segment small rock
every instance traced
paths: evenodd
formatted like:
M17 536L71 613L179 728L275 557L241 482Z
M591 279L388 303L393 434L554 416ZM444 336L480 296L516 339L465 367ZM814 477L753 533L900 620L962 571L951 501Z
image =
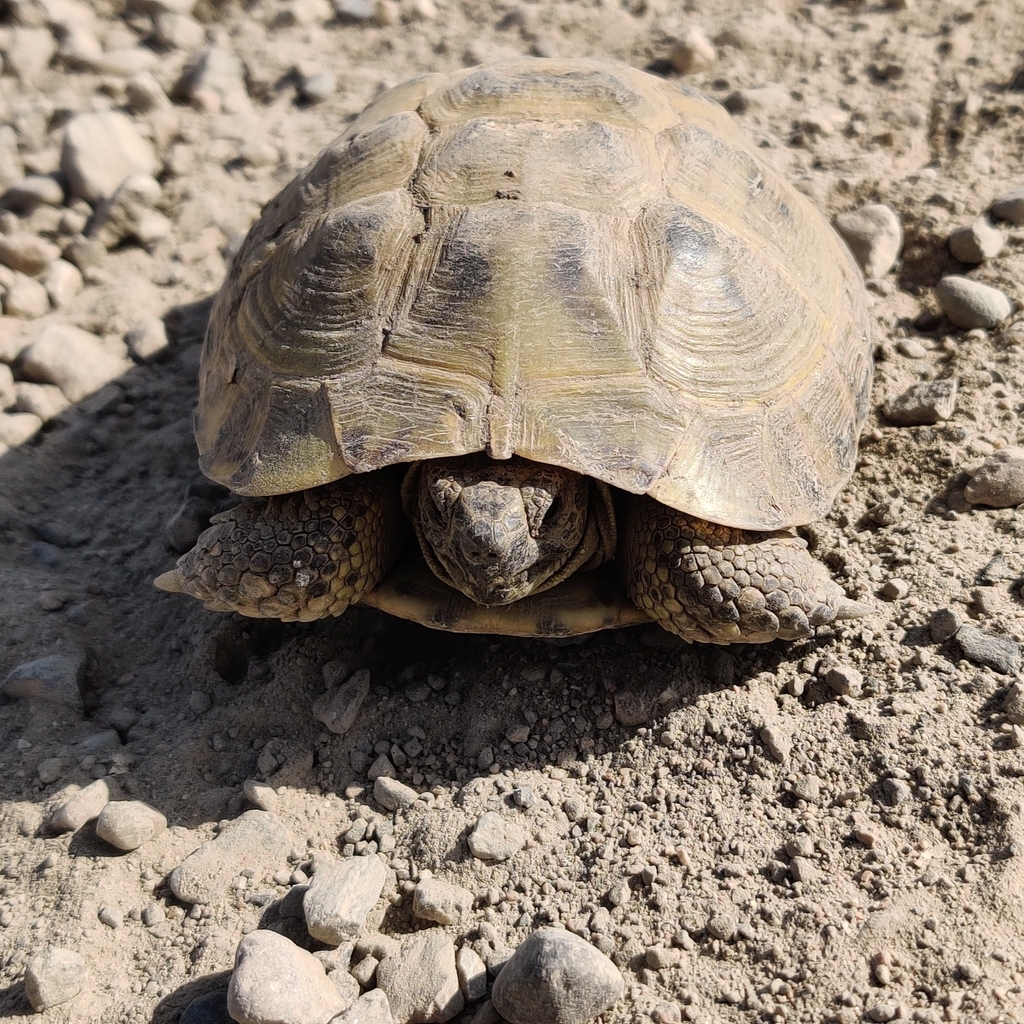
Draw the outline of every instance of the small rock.
M777 725L769 725L760 730L760 738L767 748L773 759L780 763L787 763L792 749L792 738L784 729Z
M8 413L0 413L0 446L7 448L17 447L30 439L41 429L43 422L41 418L31 412L12 412Z
M64 767L64 760L58 756L45 759L39 763L37 770L37 775L39 779L44 785L48 785L58 781L63 773Z
M252 106L245 85L245 70L241 62L233 52L216 45L212 45L203 49L188 65L172 90L173 97L186 100L199 109L207 113L222 113L236 114L250 110Z
M351 729L358 717L360 710L370 691L371 678L369 670L361 669L353 673L345 683L329 691L316 701L313 707L313 714L327 729L336 734L343 735Z
M303 901L307 929L312 937L331 945L338 945L358 934L381 894L387 874L384 864L376 855L361 857L354 857L341 861L319 861Z
M417 791L395 779L385 776L379 776L374 783L374 799L382 806L391 811L412 806L419 797Z
M775 113L785 109L793 103L789 91L781 85L771 84L766 86L739 89L727 96L723 105L733 114L759 113Z
M27 379L57 385L70 401L77 403L126 371L129 364L111 353L96 336L70 324L50 322L43 327L37 339L22 352L21 359L22 373Z
M933 612L929 619L929 627L932 638L935 643L942 643L954 635L960 627L962 620L955 610L951 608L941 608Z
M42 280L43 285L53 306L59 308L66 305L81 292L84 283L82 273L75 265L62 259L56 259L49 266Z
M906 781L892 777L888 777L882 781L882 789L888 803L892 806L898 806L910 800L912 796L912 791L909 785Z
M77 114L65 125L60 168L67 178L73 194L94 205L111 196L126 177L133 174L154 175L158 169L158 162L150 143L144 139L127 116L115 109Z
M149 317L134 324L125 335L125 342L132 358L141 363L151 362L167 354L169 350L169 345L164 321L158 317Z
M821 876L821 870L814 861L808 858L800 856L793 856L790 861L790 870L794 880L806 884L811 884L818 880Z
M331 0L337 20L342 23L354 23L367 22L374 19L376 12L376 0Z
M373 762L367 770L367 775L370 780L375 781L383 777L395 778L395 770L394 766L386 754L380 754Z
M1019 671L1021 662L1020 647L1015 641L1007 637L998 637L984 632L969 622L964 622L954 636L966 659L990 667L1003 674L1013 674Z
M949 418L954 412L958 387L955 379L944 379L924 382L913 385L897 397L886 402L883 408L884 415L891 423L900 426L930 425Z
M186 51L194 51L206 43L206 32L203 26L189 15L177 12L161 12L154 17L154 39L161 46L171 49L178 49Z
M395 1024L441 1024L462 1011L465 1003L459 984L452 939L441 929L428 929L414 934L405 939L398 954L384 958L377 969L377 984L387 997Z
M167 826L167 819L163 814L142 801L111 801L104 806L96 822L96 832L99 837L122 851L133 851L165 830Z
M277 817L266 811L252 810L227 823L216 837L192 852L171 874L168 884L176 898L189 904L214 902L225 895L242 870L252 869L255 877L268 877L286 859L294 844L292 837Z
M702 29L693 25L672 46L669 59L674 69L679 73L685 75L707 70L714 66L717 56L715 48Z
M492 999L497 1012L511 1024L581 1024L608 1010L624 993L624 982L621 973L607 957L588 942L573 933L558 928L544 928L533 933L519 946L505 964L493 986Z
M867 1017L873 1022L877 1022L877 1024L884 1024L897 1018L900 1014L899 1004L894 1001L886 1001L871 1005L867 1010Z
M85 651L78 651L73 653L55 654L18 666L9 673L3 683L3 691L8 697L61 704L81 713L82 707L81 687L84 681L86 662Z
M731 941L735 935L738 925L738 921L734 913L730 911L724 911L712 914L705 927L709 935L722 941Z
M124 924L124 915L120 908L110 905L106 905L99 910L98 915L98 919L106 926L114 930L121 928Z
M29 959L25 970L25 994L36 1012L42 1012L52 1007L68 1002L81 992L86 982L86 966L83 957L75 951L55 946L47 946L44 950Z
M243 785L243 791L245 796L256 808L274 813L278 810L280 803L280 797L273 787L254 779L246 779Z
M268 930L256 930L243 937L237 948L234 968L228 988L227 1003L231 1018L239 1024L322 1024L346 1009L349 1005L325 972L323 965L317 958L282 935Z
M964 263L977 264L994 257L1001 251L1006 241L1004 233L992 225L986 217L980 217L972 223L957 229L951 233L948 240L950 251L956 259Z
M29 88L46 69L57 50L57 46L52 34L47 28L31 26L16 26L10 30L9 41L4 50L6 72L18 78L23 87Z
M30 276L37 276L45 270L51 262L59 258L60 252L58 247L36 235L26 232L19 232L12 234L0 234L0 264Z
M911 588L908 582L900 578L892 577L883 586L881 591L882 597L888 600L901 600L909 594Z
M56 834L78 830L91 820L97 818L110 799L109 787L105 779L98 779L82 789L61 804L51 813L46 822L47 830Z
M903 230L899 217L889 206L882 204L871 204L841 215L835 219L835 227L847 243L867 279L883 278L893 267L901 251L903 242Z
M526 836L519 827L507 821L497 811L488 811L481 815L468 839L469 848L475 858L486 861L504 861L515 855L525 843Z
M949 275L941 279L936 286L935 294L941 308L950 321L957 326L966 329L994 327L1009 316L1013 308L1012 302L1003 291L963 276Z
M161 196L161 187L155 179L147 175L135 174L124 179L109 198L99 206L89 230L89 237L96 238L108 251L127 239L133 239L144 246L149 246L170 234L172 226L168 218L153 208Z
M303 101L310 104L322 103L335 93L337 89L337 81L333 72L329 70L320 70L309 74L301 76L299 80L299 93Z
M444 925L459 925L472 910L475 894L464 888L433 877L423 879L418 883L413 894L413 912L415 916Z
M999 450L987 458L964 488L964 497L968 502L998 508L1012 507L1024 503L1024 447L1008 447Z
M1024 725L1024 686L1018 681L1011 686L1002 706L1002 710L1007 716L1010 722L1018 726Z
M15 271L3 297L3 311L6 316L33 319L43 316L50 310L49 299L45 286L33 278Z
M63 255L66 260L78 268L87 282L106 282L107 278L103 268L107 253L103 245L95 239L80 237L76 237L65 247Z
M846 665L837 665L829 668L825 676L825 682L836 694L857 697L861 695L864 681L862 673L853 667Z
M384 992L379 989L372 989L359 997L350 1008L331 1020L328 1024L395 1024L388 999Z
M462 946L456 954L456 967L460 987L467 1002L473 1002L484 997L487 992L487 969L485 963L472 947L467 944Z
M17 396L17 392L12 370L6 363L0 362L0 410L9 408L15 403Z
M809 803L817 803L820 798L820 780L816 775L810 774L800 775L793 785L793 792L796 797Z
M994 202L991 208L993 216L1015 225L1024 225L1024 186L1008 193Z
M0 206L22 213L29 213L40 205L59 207L64 204L64 192L59 182L51 175L30 175L9 187L0 198Z

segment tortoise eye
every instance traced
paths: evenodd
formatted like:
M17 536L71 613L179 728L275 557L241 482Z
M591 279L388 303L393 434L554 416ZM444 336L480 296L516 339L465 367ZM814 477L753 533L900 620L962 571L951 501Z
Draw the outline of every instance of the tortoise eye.
M433 501L439 512L446 516L450 514L462 490L462 486L451 478L442 478L431 483L429 490Z

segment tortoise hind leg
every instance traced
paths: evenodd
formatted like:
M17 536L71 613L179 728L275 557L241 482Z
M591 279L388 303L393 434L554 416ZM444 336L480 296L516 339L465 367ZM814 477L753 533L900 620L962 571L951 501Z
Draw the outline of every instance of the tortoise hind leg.
M161 589L195 596L213 611L234 611L247 616L302 622L340 614L378 584L398 555L407 532L399 498L399 478L393 470L380 470L293 494L247 500L215 517L193 548L179 559L175 568L153 581Z
M687 640L720 644L768 642L777 638L791 640L811 637L816 626L841 618L855 618L867 613L868 607L849 599L829 576L825 566L810 556L805 540L787 532L754 532L712 524L669 508L647 497L632 498L624 532L624 574L628 596L659 624Z

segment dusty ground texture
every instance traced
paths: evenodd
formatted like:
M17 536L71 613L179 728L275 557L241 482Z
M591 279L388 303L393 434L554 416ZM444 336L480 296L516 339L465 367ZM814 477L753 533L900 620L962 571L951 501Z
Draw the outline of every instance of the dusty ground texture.
M160 18L189 4L9 0L0 6L0 119L8 179L58 172L63 126L79 111L122 108L154 143L164 224L145 247L129 239L98 257L81 290L41 317L0 318L0 349L20 380L19 352L50 322L82 326L123 359L125 332L145 317L165 318L170 349L48 421L44 429L0 458L0 674L52 653L87 651L82 708L10 698L0 710L0 1016L31 1016L22 981L27 959L47 943L78 951L89 966L85 990L39 1017L51 1022L174 1021L196 995L223 986L240 936L273 916L289 886L255 875L198 911L173 899L166 876L184 857L245 808L244 780L269 782L295 848L272 872L302 872L315 852L354 853L358 818L376 821L391 874L369 925L397 937L427 925L411 915L410 888L424 870L473 890L477 906L450 934L496 962L536 927L555 921L592 938L624 972L627 991L604 1021L1024 1021L1024 762L1018 706L1004 707L1014 676L966 659L956 639L935 640L928 621L946 607L989 634L1024 641L1024 510L972 508L962 494L969 472L998 447L1024 443L1024 324L964 333L938 314L932 288L942 273L967 273L1024 301L1024 229L1012 227L1002 253L972 269L951 257L946 237L1024 181L1024 78L1019 66L1024 7L1016 2L770 3L643 0L522 3L443 0L383 5L380 25L335 19L326 0L198 1L189 23ZM175 560L164 526L198 476L190 426L202 320L234 246L263 204L380 89L412 75L520 53L611 56L670 76L671 43L696 24L715 42L716 63L686 78L730 106L764 153L831 217L870 201L890 204L907 232L902 261L870 295L878 332L875 406L855 476L830 517L806 533L851 596L872 602L870 617L803 644L723 649L688 648L651 626L565 644L434 633L358 608L339 620L293 627L214 615L149 583ZM104 775L117 795L144 800L167 815L169 829L127 855L97 839L92 825L55 837L42 828L47 814L73 791ZM144 68L169 92L206 37L244 61L247 96L146 105L126 85ZM345 736L326 732L311 710L326 688L322 666L335 661L371 671L371 694ZM933 426L892 427L880 406L916 381L957 377L961 386L952 417ZM465 836L488 808L522 825L530 839L510 861L492 866L470 856ZM78 202L71 211L11 212L0 226L67 248L91 211ZM367 768L385 752L401 780L431 797L393 815L374 803ZM337 88L316 104L300 98L297 84L319 69L334 71ZM845 695L827 681L832 666L863 674ZM105 906L124 914L116 929L98 918Z

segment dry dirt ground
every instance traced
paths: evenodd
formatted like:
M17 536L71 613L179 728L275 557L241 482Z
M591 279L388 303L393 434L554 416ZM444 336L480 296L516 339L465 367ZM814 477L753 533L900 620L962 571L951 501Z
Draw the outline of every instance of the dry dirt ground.
M1024 747L1004 702L1015 677L965 659L955 640L935 641L927 623L945 607L991 634L1024 641L1024 510L971 508L962 495L968 472L997 447L1024 443L1024 325L964 333L937 314L932 289L941 273L968 273L1024 301L1024 229L1011 229L1003 252L974 270L954 261L945 239L1024 181L1024 5L1007 0L907 0L885 3L616 0L538 1L414 0L381 7L383 24L336 19L325 0L198 1L190 24L153 38L163 0L91 1L96 39L118 58L100 67L47 52L34 64L15 29L41 25L58 44L85 4L0 3L0 122L12 126L25 172L57 172L63 126L78 111L127 107L126 81L145 64L168 93L204 33L244 61L249 102L232 114L200 101L131 115L156 143L167 231L147 248L129 241L107 252L81 292L41 319L0 318L5 359L52 321L84 327L123 355L123 334L143 317L164 317L171 342L166 356L134 367L0 458L0 676L37 657L85 649L84 710L11 698L0 710L0 1016L30 1017L23 981L26 961L46 943L77 950L89 966L85 991L39 1017L56 1023L174 1021L194 997L224 984L239 937L268 919L289 887L255 876L197 912L173 899L165 879L182 858L245 808L244 780L269 781L295 845L286 874L325 850L341 855L359 817L394 826L387 887L370 923L397 937L419 928L407 894L423 870L473 890L477 907L450 935L497 960L541 924L556 922L590 935L624 972L626 994L602 1019L719 1022L1024 1021ZM164 526L198 476L190 426L204 316L231 252L261 206L382 88L414 75L524 53L609 56L671 77L671 43L696 24L715 42L717 62L686 79L718 99L768 85L736 118L772 161L831 217L870 201L890 204L907 233L902 260L870 297L877 328L875 403L856 474L829 518L806 533L850 595L872 603L870 616L806 643L723 649L686 647L654 627L636 627L568 644L436 633L357 608L337 621L285 626L214 614L150 585L175 560ZM167 816L170 828L132 853L120 853L85 828L55 837L42 828L47 813L76 789L104 775L118 795L144 800ZM371 670L371 693L348 734L327 733L310 710L325 688L321 667L336 660ZM956 412L937 426L892 427L880 404L920 379L958 378ZM531 838L510 862L490 866L468 855L466 832L486 808L517 819ZM434 798L392 815L374 803L366 767L384 751L401 780ZM337 89L319 103L300 101L295 68L334 71ZM830 665L858 669L864 686L839 695L824 679ZM68 244L60 226L26 217L3 226ZM97 917L109 905L125 915L117 929ZM520 808L511 793L525 786L538 800Z

